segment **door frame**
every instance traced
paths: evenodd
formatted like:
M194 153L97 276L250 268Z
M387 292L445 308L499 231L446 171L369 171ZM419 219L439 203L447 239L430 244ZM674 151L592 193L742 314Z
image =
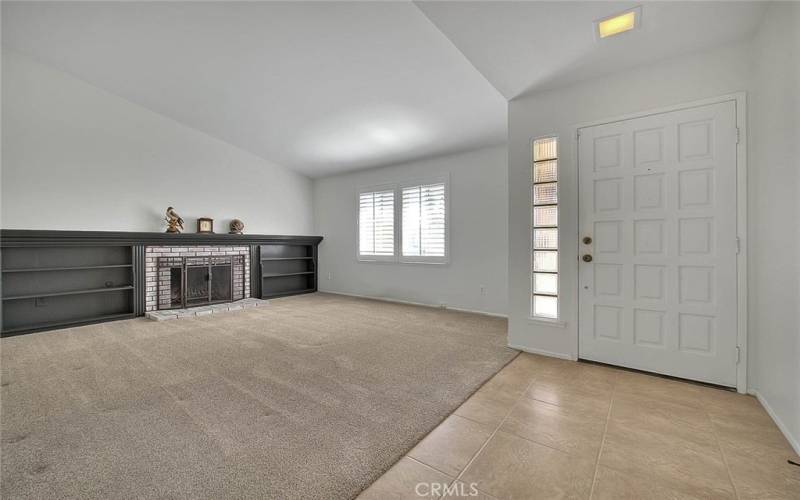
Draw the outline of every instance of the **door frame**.
M747 146L747 95L744 91L662 107L577 124L570 127L574 139L572 147L575 165L577 189L580 185L580 177L578 136L580 129L659 114L732 101L735 105L738 138L736 152L736 167L737 233L738 243L737 266L737 343L739 354L737 366L736 387L739 393L747 393L748 335L747 327L748 321L748 313L747 262L748 258L747 219L747 165L748 161ZM575 284L577 311L577 321L580 322L579 261L573 264L578 280ZM580 358L580 328L576 330L577 357ZM576 215L580 216L580 197L577 197L578 210ZM580 233L575 240L580 245ZM579 232L579 219L575 229Z

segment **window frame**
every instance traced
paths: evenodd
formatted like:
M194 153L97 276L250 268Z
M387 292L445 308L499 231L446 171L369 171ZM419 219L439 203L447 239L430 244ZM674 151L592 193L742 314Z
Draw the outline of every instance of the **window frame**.
M409 264L448 264L450 253L450 197L449 174L444 176L421 178L403 182L397 185L396 200L399 206L399 212L396 212L396 220L400 218L400 230L396 233L399 238L397 248L398 262ZM444 234L444 256L403 256L403 230L405 222L402 215L402 193L403 189L413 187L430 185L443 184L444 188L445 229Z
M561 195L560 191L561 177L561 141L558 134L548 134L534 137L530 141L530 155L529 176L530 196L529 251L530 257L529 266L530 281L529 296L529 316L531 320L557 325L563 324L562 316L562 273L563 269L561 255ZM535 244L535 210L536 206L553 206L557 208L556 222L555 226L542 226L543 230L553 228L557 230L556 257L556 272L539 272L545 274L554 274L556 278L556 295L535 293L535 272L534 256L536 251ZM535 183L535 148L536 142L547 139L555 139L557 150L555 159L556 165L556 180L554 181L556 189L556 204L549 204L535 205L534 198L535 185L548 183ZM556 301L556 317L544 316L535 314L535 295L555 297ZM553 159L540 160L540 162L553 161ZM553 251L540 249L539 251Z
M398 249L397 245L398 241L397 228L397 211L398 205L396 184L381 184L383 185L366 186L358 189L355 196L356 242L356 257L359 262L391 262L395 261ZM393 235L393 255L362 254L360 245L361 241L360 228L361 230L360 205L361 194L368 193L381 192L384 191L393 191L393 217L392 221Z
M441 265L449 265L450 253L450 176L449 173L441 175L421 177L399 182L365 186L358 188L355 194L355 218L356 222L355 233L355 247L356 261L364 263L385 263L408 264ZM404 188L428 185L444 184L445 220L444 243L444 256L403 256L402 251L403 240L402 193ZM394 246L393 255L379 255L361 254L360 243L360 198L363 193L386 191L392 190L394 194L393 242Z

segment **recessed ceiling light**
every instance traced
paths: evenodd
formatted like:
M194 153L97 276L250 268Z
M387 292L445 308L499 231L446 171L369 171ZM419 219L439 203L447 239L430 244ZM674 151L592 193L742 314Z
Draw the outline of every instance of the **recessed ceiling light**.
M623 13L604 18L595 22L595 34L598 39L602 39L616 35L639 28L641 21L641 7L637 7Z

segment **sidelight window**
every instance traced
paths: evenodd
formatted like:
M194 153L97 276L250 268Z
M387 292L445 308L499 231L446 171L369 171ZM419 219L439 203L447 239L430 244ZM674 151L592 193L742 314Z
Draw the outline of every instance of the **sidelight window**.
M531 258L531 313L533 317L559 319L558 287L559 283L558 274L559 261L558 246L559 239L558 222L558 140L555 136L533 140L532 157L532 207Z

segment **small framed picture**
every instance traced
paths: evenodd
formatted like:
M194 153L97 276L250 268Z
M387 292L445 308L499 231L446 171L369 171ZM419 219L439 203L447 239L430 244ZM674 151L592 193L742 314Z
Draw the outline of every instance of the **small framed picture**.
M197 233L213 233L213 219L209 218L199 218L197 222L198 226Z

